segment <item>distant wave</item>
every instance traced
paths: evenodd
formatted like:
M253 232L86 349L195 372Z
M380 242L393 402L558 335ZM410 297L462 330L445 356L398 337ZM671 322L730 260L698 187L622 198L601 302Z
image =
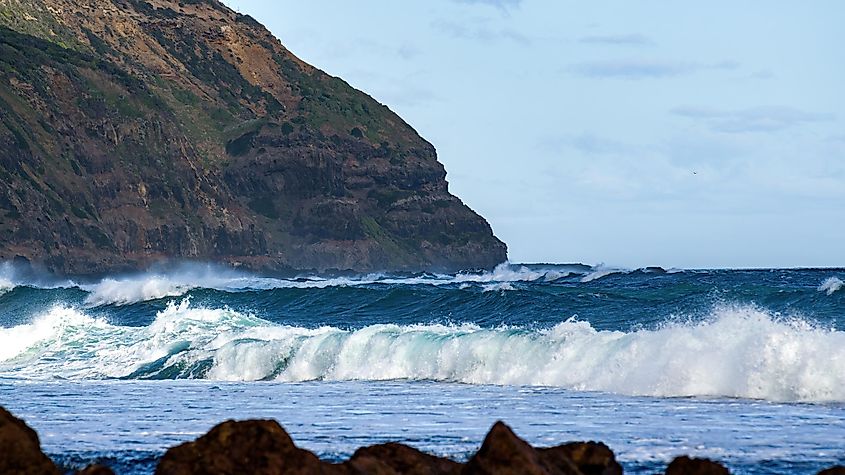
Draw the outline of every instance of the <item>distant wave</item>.
M486 284L482 286L483 292L500 291L511 291L516 290L511 284L510 282L497 282L499 283Z
M512 284L534 282L553 282L568 278L585 284L613 274L627 274L639 272L652 274L667 273L663 268L652 267L635 270L613 269L601 265L593 267L582 264L516 264L504 263L489 272L446 274L395 275L379 273L338 277L306 276L295 278L276 278L259 276L215 265L186 264L163 270L158 270L108 277L94 283L79 283L47 276L20 278L9 263L2 263L0 267L0 295L22 285L40 288L78 288L88 293L84 303L91 307L107 305L123 306L141 302L185 296L189 292L196 289L208 289L229 292L294 288L300 289L363 286L376 284L397 285L430 285L435 286L456 285L462 288L478 285L483 291L498 290L516 290Z
M845 332L816 328L802 320L780 320L762 310L747 306L715 308L708 319L699 323L669 324L660 329L625 332L596 330L587 322L570 319L547 329L509 328L484 328L474 325L374 325L351 331L333 327L307 328L279 325L226 308L194 308L187 299L160 312L148 327L115 326L72 308L56 307L27 324L0 330L0 376L25 379L198 378L217 380L277 380L284 381L413 379L501 385L545 385L579 390L653 396L723 396L785 401L845 401Z
M831 295L841 289L845 283L840 278L836 277L829 277L819 286L818 290L821 292L826 292L827 295Z
M14 289L16 286L12 281L0 276L0 295L1 295L9 291Z
M414 276L394 276L382 274L373 274L351 277L339 277L329 278L313 276L290 279L260 277L212 266L184 266L168 272L151 272L119 277L111 277L94 284L77 285L83 290L87 291L86 304L90 306L113 305L125 305L146 301L183 296L193 289L211 289L230 292L250 290L264 290L288 288L311 288L344 287L378 284L427 285L439 286L456 284L464 288L470 285L479 285L484 290L515 290L511 283L540 281L549 282L573 275L580 275L589 271L590 267L579 265L550 265L543 267L506 264L498 265L492 272L474 273L460 273L455 275L429 274Z
M586 283L603 278L608 276L625 272L625 271L617 269L599 269L589 273L581 278L581 283Z
M16 283L14 281L14 270L12 266L8 263L2 263L0 266L0 295L12 290L16 287Z

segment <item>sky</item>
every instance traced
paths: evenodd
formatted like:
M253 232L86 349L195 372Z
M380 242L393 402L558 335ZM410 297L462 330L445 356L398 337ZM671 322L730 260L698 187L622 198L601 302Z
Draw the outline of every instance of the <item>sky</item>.
M399 114L437 148L439 159L446 167L450 190L489 221L496 235L508 244L510 262L577 262L634 268L653 265L669 268L845 266L845 27L845 1L714 0L709 2L516 0L225 0L227 5L262 22L295 55L364 91Z

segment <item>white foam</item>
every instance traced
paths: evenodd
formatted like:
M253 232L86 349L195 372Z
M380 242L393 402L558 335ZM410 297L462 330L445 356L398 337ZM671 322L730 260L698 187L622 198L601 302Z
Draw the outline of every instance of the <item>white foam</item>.
M46 313L34 319L32 323L10 328L0 328L0 362L8 361L14 359L24 362L31 360L36 362L47 359L67 346L85 346L88 336L97 330L105 329L108 325L104 322L85 315L73 309L62 306L56 306Z
M834 276L826 279L817 289L821 292L826 292L827 295L831 295L841 289L845 283L839 278Z
M512 291L516 290L510 282L496 282L498 283L486 284L482 286L482 292L508 291Z
M186 299L161 311L149 327L117 327L73 309L56 307L29 324L0 330L0 376L37 379L58 377L81 379L149 376L161 371L169 377L201 377L220 380L278 379L283 381L415 379L460 382L470 384L535 385L646 396L723 396L783 401L845 401L845 332L817 328L800 320L780 320L752 306L714 308L710 318L700 323L668 324L660 329L625 332L596 330L587 322L570 319L544 331L515 328L486 329L473 325L374 325L351 331L330 327L312 329L279 325L228 309L193 308Z
M617 274L623 271L616 269L599 269L593 271L581 278L581 283L586 283L594 281L610 275Z
M0 295L1 295L15 288L17 284L16 284L14 276L14 270L10 263L7 262L0 264Z
M191 289L195 288L195 284L183 282L162 276L154 276L119 279L107 278L95 285L83 288L90 292L86 299L86 304L95 306L108 304L123 305L143 301L180 296Z
M395 278L376 273L354 277L338 277L332 278L312 277L301 279L283 279L258 277L212 266L187 265L165 273L150 272L120 277L109 277L95 284L77 286L89 293L85 301L88 306L115 305L126 305L146 301L184 296L193 289L211 289L225 291L264 290L284 288L317 289L336 287L358 286L376 284L431 285L435 286L456 284L463 288L472 285L479 285L484 290L513 290L510 282L551 281L570 275L569 271L558 269L541 269L533 270L525 266L517 266L505 263L496 267L492 272Z
M16 286L12 281L1 276L0 277L0 295L1 295L11 290L13 290Z

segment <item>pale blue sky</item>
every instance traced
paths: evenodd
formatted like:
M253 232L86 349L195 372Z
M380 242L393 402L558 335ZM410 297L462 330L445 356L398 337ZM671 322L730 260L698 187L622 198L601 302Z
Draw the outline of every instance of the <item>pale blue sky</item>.
M497 235L508 243L512 262L582 262L623 266L718 267L845 266L845 27L845 1L746 1L674 2L664 1L454 0L401 1L391 0L227 0L226 4L261 21L297 56L363 90L396 111L436 147L448 173L451 191L488 219Z

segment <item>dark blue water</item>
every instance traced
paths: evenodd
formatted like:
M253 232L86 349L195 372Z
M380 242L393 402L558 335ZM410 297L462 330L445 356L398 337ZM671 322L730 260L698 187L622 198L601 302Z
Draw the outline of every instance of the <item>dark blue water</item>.
M167 446L192 439L225 418L272 417L279 419L301 445L334 460L350 455L357 446L392 440L404 441L428 451L460 459L476 449L489 425L501 417L533 444L550 445L576 439L599 439L611 444L630 473L652 473L677 454L686 453L724 459L737 473L809 473L845 459L845 269L668 271L661 269L617 270L576 265L510 265L486 274L268 278L197 265L81 283L24 275L5 265L0 273L0 402L36 426L49 453L71 466L99 459L129 473L148 473Z

